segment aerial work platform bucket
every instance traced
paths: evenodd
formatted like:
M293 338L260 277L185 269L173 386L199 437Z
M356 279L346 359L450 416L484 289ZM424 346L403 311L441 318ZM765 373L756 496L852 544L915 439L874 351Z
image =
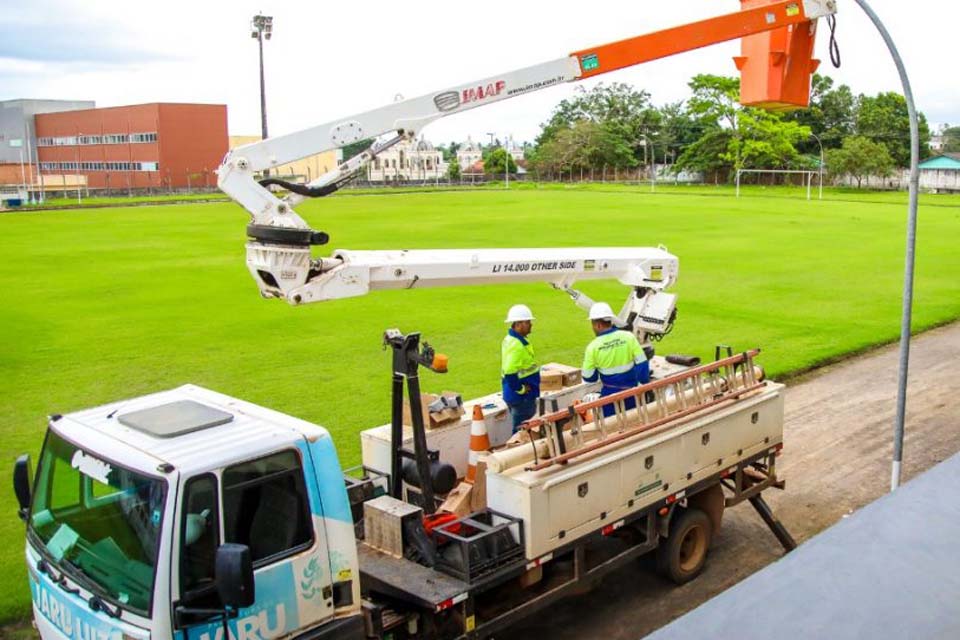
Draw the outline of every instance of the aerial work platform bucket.
M786 111L808 107L810 98L811 75L819 68L820 61L813 58L817 21L813 20L741 38L741 55L733 59L741 74L741 91L740 102L744 105L774 111ZM774 4L776 0L741 0L741 9L752 9ZM802 9L798 0L795 8L787 7L788 16L792 10L800 13ZM771 22L775 17L771 14Z

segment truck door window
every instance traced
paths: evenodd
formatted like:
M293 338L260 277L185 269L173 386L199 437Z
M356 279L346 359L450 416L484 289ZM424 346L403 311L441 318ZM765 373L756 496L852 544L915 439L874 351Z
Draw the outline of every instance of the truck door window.
M309 547L313 539L312 524L301 462L296 451L288 450L265 457L225 468L222 476L224 511L224 530L225 542L249 545L254 566L261 566Z
M180 533L180 589L184 598L214 584L214 567L216 550L219 543L219 525L216 477L211 474L205 474L190 479L186 484L181 512Z

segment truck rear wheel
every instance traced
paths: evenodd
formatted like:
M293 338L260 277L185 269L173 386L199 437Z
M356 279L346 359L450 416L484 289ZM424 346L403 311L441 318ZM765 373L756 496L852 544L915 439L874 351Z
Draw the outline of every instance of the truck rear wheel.
M679 585L685 584L699 575L704 567L712 535L712 524L707 514L697 508L688 508L676 514L670 528L670 535L657 547L657 564L660 574Z

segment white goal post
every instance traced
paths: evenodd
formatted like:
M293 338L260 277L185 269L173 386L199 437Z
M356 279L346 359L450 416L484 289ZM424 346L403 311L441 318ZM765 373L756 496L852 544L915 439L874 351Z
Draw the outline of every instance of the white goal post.
M812 170L794 170L772 169L738 169L736 177L736 197L740 197L741 178L742 174L799 174L805 176L805 185L807 189L807 200L812 200L812 183L815 175L819 175L819 199L823 200L823 172Z

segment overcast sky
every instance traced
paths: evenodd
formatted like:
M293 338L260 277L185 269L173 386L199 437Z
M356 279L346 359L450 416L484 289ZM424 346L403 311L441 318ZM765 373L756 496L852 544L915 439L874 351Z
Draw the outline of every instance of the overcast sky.
M349 2L165 0L153 3L124 1L0 0L4 17L0 27L0 99L25 98L91 99L100 107L158 101L227 103L230 134L259 134L259 93L256 44L249 34L250 17L259 11L274 16L274 38L265 44L269 133L286 133L392 102L396 95L412 97L558 57L591 46L736 10L737 0L598 0L567 2L486 0L480 3L422 0L402 3L371 0ZM932 123L960 123L960 81L954 56L960 7L956 0L870 0L898 43L909 69L918 105ZM838 71L829 65L825 24L821 28L816 55L824 60L821 70L862 93L901 89L895 70L876 32L853 0L839 0L838 37L844 64ZM532 139L556 102L571 94L576 84L567 84L436 122L424 131L435 142L509 134L520 140ZM602 76L601 80L628 82L649 91L657 105L686 98L689 77L702 72L733 75L737 44L728 43Z

